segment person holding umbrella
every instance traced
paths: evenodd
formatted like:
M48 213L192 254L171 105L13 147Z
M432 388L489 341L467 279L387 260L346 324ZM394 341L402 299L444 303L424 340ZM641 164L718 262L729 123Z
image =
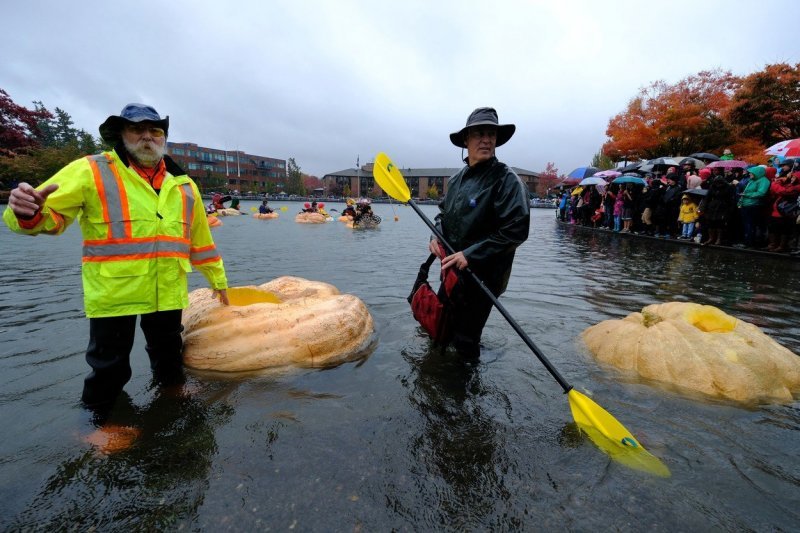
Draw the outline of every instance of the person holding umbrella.
M430 251L441 259L442 269L454 268L462 271L468 267L485 285L493 295L499 296L505 291L510 275L516 248L529 237L530 211L527 188L513 170L496 158L495 149L507 142L516 130L513 124L499 124L497 112L491 107L480 107L470 114L464 127L448 136L455 147L467 150L466 165L448 180L447 194L440 204L440 213L436 218L436 227L456 252L444 257L438 239L432 238L429 245ZM474 360L480 356L480 339L493 304L472 276L464 275L449 298L455 303L451 306L452 339L450 343L463 359Z

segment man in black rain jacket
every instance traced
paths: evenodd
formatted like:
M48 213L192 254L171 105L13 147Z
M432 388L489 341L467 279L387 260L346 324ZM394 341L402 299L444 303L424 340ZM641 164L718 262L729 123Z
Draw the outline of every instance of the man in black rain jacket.
M448 180L447 193L440 205L440 213L436 218L436 225L456 252L441 259L443 269L452 268L462 270L469 267L496 297L505 291L510 275L516 248L526 240L529 232L530 212L528 189L514 171L495 157L495 148L509 141L515 130L514 124L499 125L496 111L492 108L479 108L471 113L464 128L450 135L450 140L456 147L467 148L466 166ZM479 357L481 334L492 308L491 301L469 275L461 275L461 281L450 298L451 303L452 345L463 357L473 359ZM431 252L439 255L439 247L434 238L430 246Z

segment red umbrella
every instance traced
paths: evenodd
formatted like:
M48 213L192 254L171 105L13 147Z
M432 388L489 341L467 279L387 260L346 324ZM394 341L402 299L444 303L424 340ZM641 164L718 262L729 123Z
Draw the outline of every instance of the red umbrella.
M736 160L722 160L718 161L715 161L707 165L705 168L715 168L719 167L724 168L746 168L752 165L744 161Z
M790 140L782 141L768 148L763 152L767 155L773 155L785 157L795 157L800 156L800 139L792 139Z

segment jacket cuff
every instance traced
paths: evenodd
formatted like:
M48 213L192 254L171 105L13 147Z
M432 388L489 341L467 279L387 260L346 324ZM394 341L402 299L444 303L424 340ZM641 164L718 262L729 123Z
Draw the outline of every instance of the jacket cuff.
M27 230L34 229L43 219L43 215L40 209L32 218L28 219L24 219L19 217L15 215L20 227Z

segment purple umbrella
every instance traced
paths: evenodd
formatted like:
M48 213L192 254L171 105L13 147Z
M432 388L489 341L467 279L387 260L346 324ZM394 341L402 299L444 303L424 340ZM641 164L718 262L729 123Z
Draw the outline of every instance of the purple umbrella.
M743 161L737 160L720 160L708 164L705 168L718 168L718 167L727 169L730 168L746 168L752 165L748 163Z
M593 175L593 177L612 178L622 175L622 173L618 171L608 169L610 170L605 170L598 172Z

